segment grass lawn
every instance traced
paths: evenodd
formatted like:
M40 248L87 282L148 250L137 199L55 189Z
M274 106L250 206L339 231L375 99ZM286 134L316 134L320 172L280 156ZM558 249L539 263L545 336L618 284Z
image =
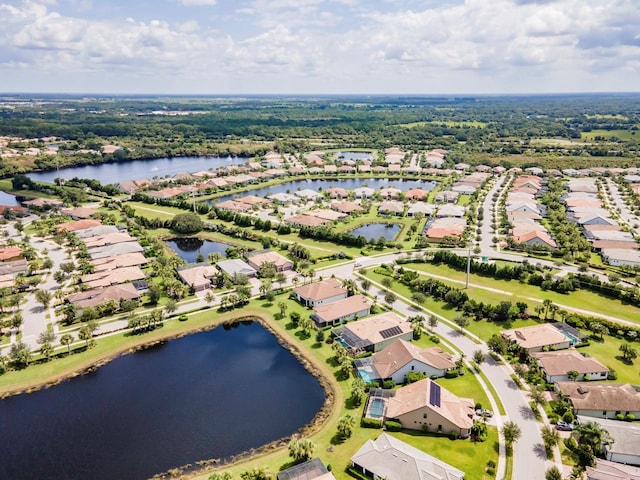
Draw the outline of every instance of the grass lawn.
M531 311L537 303L535 299L541 300L548 299L561 308L564 306L612 316L635 323L640 325L640 308L584 290L579 290L566 295L551 291L545 291L536 286L523 284L515 280L502 280L471 274L470 283L483 286L481 288L471 287L467 293L476 300L494 303L504 300L508 300L514 302L523 301L529 304ZM445 265L435 265L427 263L404 264L403 267L445 277L458 283L444 281L451 285L462 287L467 273L455 270ZM486 290L486 288L502 290L512 295L504 295Z
M639 359L634 360L634 364L627 364L622 361L619 346L625 343L630 343L612 336L604 335L604 343L590 338L590 345L586 347L582 347L577 350L581 353L586 353L599 361L606 366L616 371L618 378L614 381L607 381L610 383L629 383L633 385L640 384L640 370L638 367ZM637 341L630 345L638 350Z
M638 137L637 131L631 130L617 129L619 130L593 130L589 132L581 132L581 138L588 140L593 140L597 137L602 137L608 139L615 137L623 141L633 141L640 137Z
M138 202L127 202L127 205L133 207L137 215L150 219L160 218L162 220L171 220L177 214L186 212L187 211L173 207L154 205Z

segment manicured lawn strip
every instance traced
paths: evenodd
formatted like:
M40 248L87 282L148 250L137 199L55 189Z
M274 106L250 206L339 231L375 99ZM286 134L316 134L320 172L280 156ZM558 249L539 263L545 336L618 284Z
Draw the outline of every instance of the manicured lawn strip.
M130 201L126 204L133 207L137 215L150 219L160 218L162 220L171 220L176 214L185 213L185 211L174 207L164 206Z
M579 290L566 295L551 291L544 291L538 287L521 283L514 280L510 281L502 280L471 274L470 283L501 290L512 293L512 296L503 296L504 299L514 302L519 301L526 301L533 309L534 303L528 298L536 298L541 300L548 299L558 305L565 305L569 307L581 309L612 316L635 323L640 324L640 309L631 305L625 304L618 300L612 299L584 290ZM461 272L444 265L434 265L426 263L405 264L404 267L436 275L440 275L456 281L465 281L466 276L465 272ZM493 293L495 299L500 295ZM457 287L464 286L458 283ZM471 287L470 291L475 290Z
M626 364L616 357L620 357L621 353L618 347L624 343L630 343L633 348L639 351L638 342L628 342L609 335L604 335L605 342L600 342L591 338L589 346L577 349L581 353L586 353L599 361L604 365L615 370L618 377L616 381L605 381L608 383L629 383L633 385L640 384L640 370L638 366L640 359L634 360L634 364Z
M474 400L474 402L480 402L485 408L489 408L490 403L488 398L477 379L475 375L471 373L465 368L466 373L453 379L441 378L437 379L436 382L446 389L458 396L464 398L470 398Z

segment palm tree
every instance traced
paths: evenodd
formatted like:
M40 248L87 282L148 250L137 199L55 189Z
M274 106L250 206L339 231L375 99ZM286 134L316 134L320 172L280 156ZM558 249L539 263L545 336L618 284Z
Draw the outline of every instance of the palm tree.
M551 467L545 472L545 480L561 480L563 479L562 474L558 468L555 465Z
M350 438L353 432L355 425L355 418L350 414L346 414L339 418L337 426L338 436L343 439Z
M47 309L49 306L52 299L52 295L49 291L41 289L36 289L34 292L35 297L37 302L41 304L43 307L43 309Z
M539 386L535 385L530 390L530 397L535 406L544 406L546 403L545 390Z
M73 342L74 341L74 337L70 334L66 334L62 335L60 339L60 344L65 346L67 347L68 355L70 355L70 346Z
M79 330L78 337L80 340L84 340L86 343L86 347L88 350L89 346L89 343L93 336L93 334L88 326L84 326Z
M278 307L280 311L280 315L283 319L286 315L286 312L288 308L288 306L286 302L283 301L278 303Z
M50 357L54 350L54 347L48 342L44 342L41 346L40 350L41 354L45 356L47 362L50 360Z
M555 446L557 445L560 440L560 436L557 430L550 426L546 425L542 428L541 433L542 437L544 446L548 456L550 456L550 453Z
M517 442L521 436L522 433L520 428L515 422L511 421L506 421L503 425L501 432L505 442L508 450L512 448L513 444Z

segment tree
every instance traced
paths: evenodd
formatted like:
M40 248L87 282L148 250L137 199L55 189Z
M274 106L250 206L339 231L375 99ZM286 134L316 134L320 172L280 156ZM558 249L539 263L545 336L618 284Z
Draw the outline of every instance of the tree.
M339 418L337 425L337 431L338 437L344 440L350 437L353 433L355 425L355 418L350 414L346 414Z
M280 315L282 319L283 318L287 315L286 314L288 307L287 303L284 301L282 301L278 303L278 307L280 311Z
M580 374L578 371L574 370L571 370L567 371L567 376L570 380L575 382L578 378L579 378Z
M601 452L603 444L612 444L613 440L607 430L603 429L597 422L592 421L583 423L576 426L573 431L573 435L577 442L580 453L578 461L583 466L591 466L597 453Z
M562 474L558 468L555 465L551 467L545 472L545 480L561 480L563 479Z
M502 336L498 334L493 334L487 342L488 348L493 352L500 355L504 355L507 350L507 346L506 342Z
M546 425L542 428L541 433L542 437L544 446L548 456L549 456L553 448L557 445L560 440L560 436L557 430L550 426Z
M211 474L210 474L207 480L233 480L233 478L231 474L227 472L215 472Z
M509 449L518 441L522 433L520 428L515 422L511 421L506 421L503 425L501 432L507 447Z
M485 358L485 353L481 350L475 350L472 357L473 361L478 365L482 364L484 362Z
M54 350L54 348L51 343L47 342L46 342L42 344L40 349L40 353L45 356L47 362L50 360L50 357Z
M363 278L360 284L360 285L363 291L365 291L365 292L369 290L371 286L371 281L365 278L364 280Z
M389 277L385 277L381 280L381 284L386 288L391 288L391 287L393 283L392 279Z
M48 308L52 299L52 295L49 291L41 289L36 289L34 292L35 297L36 301L42 305L44 309Z
M301 329L305 337L307 337L310 335L310 331L315 327L315 322L308 316L300 319L298 325Z
M169 316L174 313L177 309L177 302L175 299L171 298L169 299L168 299L164 307L164 310L168 317Z
M296 438L292 438L288 445L289 454L293 459L295 463L300 463L309 460L313 455L314 450L315 446L309 439L303 438L300 439Z
M215 302L215 296L209 289L205 295L204 299L208 306L209 306Z
M604 339L604 335L606 335L609 333L609 329L606 326L599 322L590 322L588 325L589 330L591 330L595 336L599 338L602 342Z
M93 338L93 334L91 330L88 326L85 326L80 329L78 333L78 337L80 340L84 340L86 342L86 346L87 350L90 346L89 343L92 338Z
M266 469L262 468L255 468L249 471L245 471L240 474L240 478L243 480L271 480L271 476L270 472Z
M429 326L432 331L437 327L438 323L438 318L433 315L432 315L428 317L428 320Z
M18 330L21 326L23 323L23 316L21 311L16 311L12 316L9 321L9 326L14 329Z
M632 363L635 358L637 358L638 354L636 349L631 346L630 344L624 343L619 346L619 351L621 351L623 355L622 356L623 360L629 363Z
M414 302L420 305L422 305L426 302L427 298L425 294L421 292L417 291L412 293L412 297L411 297Z
M194 234L199 232L205 227L199 215L191 212L176 214L170 224L170 228L175 232L185 234Z
M12 363L19 367L25 367L29 365L31 358L32 353L28 346L24 343L21 340L10 345L9 357Z
M463 332L465 328L469 325L469 319L465 316L461 316L454 317L454 322L459 328L459 332Z
M67 334L62 335L60 339L60 344L63 345L67 347L68 355L70 355L70 345L73 343L74 339L72 335L67 333Z
M409 318L409 322L413 330L413 338L418 340L421 336L425 325L425 318L421 315L417 315Z
M530 390L530 397L535 406L543 406L546 404L546 400L545 391L542 387L535 385Z
M397 296L391 291L387 291L384 296L384 299L387 304L391 306L394 304L397 299Z
M360 406L365 395L365 384L363 380L357 375L352 382L350 398L353 404L353 405Z

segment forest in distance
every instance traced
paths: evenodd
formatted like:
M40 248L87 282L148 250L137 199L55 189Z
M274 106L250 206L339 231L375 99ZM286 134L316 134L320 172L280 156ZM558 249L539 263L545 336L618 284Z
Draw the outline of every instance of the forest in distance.
M557 168L597 166L633 166L638 156L640 113L640 94L523 95L515 96L284 96L102 97L51 95L0 95L0 177L67 166L136 159L201 155L236 155L259 156L273 150L283 153L301 153L316 150L357 148L380 149L395 146L411 151L438 148L449 149L448 162L500 164L504 166L552 165ZM107 144L122 147L110 154L101 149ZM55 155L43 148L52 142L56 146Z

